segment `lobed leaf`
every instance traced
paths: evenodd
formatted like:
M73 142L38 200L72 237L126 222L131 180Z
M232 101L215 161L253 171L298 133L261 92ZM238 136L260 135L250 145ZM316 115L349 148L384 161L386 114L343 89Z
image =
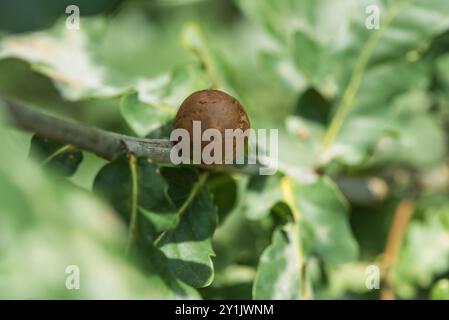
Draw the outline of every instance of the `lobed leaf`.
M164 254L168 260L168 265L173 274L182 281L194 287L203 287L207 286L212 282L214 270L211 258L214 254L212 247L212 238L217 222L217 210L208 191L202 189L207 177L203 176L198 177L194 170L182 169L166 168L163 173L170 185L169 193L174 203L177 204L181 217L177 227L162 234L158 239L155 244Z
M303 298L303 281L302 277L303 259L300 243L298 224L292 223L279 228L274 232L272 243L263 253L260 259L258 268L253 287L253 298L261 300L295 299L299 299Z
M293 192L295 203L299 211L302 223L307 224L312 232L311 244L312 250L319 254L322 259L327 263L331 265L335 265L356 260L358 253L358 245L350 229L347 204L335 184L328 178L324 177L314 183L305 185L295 183L293 186Z
M57 172L63 176L69 177L75 173L83 159L83 155L81 151L69 145L60 144L38 136L34 135L31 140L29 155L32 158L40 162L43 166L52 168Z

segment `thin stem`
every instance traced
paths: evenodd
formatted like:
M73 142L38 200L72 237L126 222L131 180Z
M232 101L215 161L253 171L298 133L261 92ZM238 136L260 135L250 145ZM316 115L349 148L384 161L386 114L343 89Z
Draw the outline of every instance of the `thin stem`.
M293 224L293 231L294 243L297 254L298 260L298 268L301 275L300 280L300 292L298 292L298 298L301 299L307 296L306 287L303 282L305 278L301 276L304 275L304 254L303 254L300 231L300 220L301 216L300 211L296 204L293 189L292 181L290 177L284 176L281 181L281 188L284 200L288 204L292 211L294 223Z
M181 217L195 198L196 197L198 193L204 185L209 175L209 172L204 172L199 176L198 180L193 186L189 194L186 199L178 210L177 213L178 216ZM163 231L157 238L154 242L156 246L159 242L165 235L167 231Z
M158 139L141 139L94 128L46 114L44 112L10 101L4 103L10 122L15 126L22 129L33 132L42 137L64 144L69 144L82 150L90 151L107 160L112 160L124 152L132 153L139 157L147 157L155 162L166 163L170 163L170 151L173 145L170 141Z
M74 149L74 147L70 145L65 145L59 148L45 159L46 160L42 161L41 165L44 166L46 165L56 157L61 154L67 151Z
M360 56L357 60L348 85L344 92L340 103L330 125L325 133L321 147L321 158L332 145L340 131L346 118L354 104L355 99L363 78L366 68L379 40L384 32L396 16L402 7L402 2L398 1L387 10L382 28L374 31L362 49Z

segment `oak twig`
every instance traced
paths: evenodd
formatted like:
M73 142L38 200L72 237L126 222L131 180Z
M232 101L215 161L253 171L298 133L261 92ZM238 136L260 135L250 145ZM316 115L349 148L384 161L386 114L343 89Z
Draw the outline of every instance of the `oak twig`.
M45 138L64 144L70 144L80 149L90 151L107 160L112 160L125 151L135 154L137 156L147 157L155 162L166 163L170 162L170 152L172 145L171 141L156 139L142 139L94 128L46 114L41 111L36 110L11 101L5 101L9 119L13 125L24 130L31 131Z

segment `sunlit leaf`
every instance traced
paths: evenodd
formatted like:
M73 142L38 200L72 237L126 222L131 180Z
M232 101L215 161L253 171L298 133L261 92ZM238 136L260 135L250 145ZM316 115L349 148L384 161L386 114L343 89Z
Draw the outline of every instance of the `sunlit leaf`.
M273 176L255 176L250 178L245 196L245 206L246 216L251 219L259 219L265 217L270 213L270 209L278 202L282 200L282 195L280 187L280 178L277 174Z
M222 223L228 214L236 207L238 199L238 186L236 181L231 175L223 173L213 173L208 178L207 185L208 189L212 195L214 203L218 210L219 222Z
M288 224L274 232L272 243L264 252L261 256L253 288L253 298L266 300L271 299L302 299L303 282L302 277L303 258L299 242L298 224Z
M168 106L162 103L144 103L139 98L138 93L134 92L124 96L121 101L121 113L136 134L143 137L152 131L157 129L175 116L175 110Z
M320 63L320 54L318 46L313 39L312 39L306 34L300 31L295 31L293 39L293 54L296 65L301 72L309 78L312 78L316 73Z
M217 212L215 206L209 193L203 188L205 175L198 177L194 170L182 169L173 169L167 168L164 172L164 177L166 177L170 186L169 193L174 203L182 210L179 225L174 229L166 232L157 240L156 245L163 252L167 258L170 269L175 276L184 282L194 287L202 287L207 286L213 281L213 264L211 258L214 254L212 247L212 236L215 230L217 219Z
M433 287L431 293L431 298L434 300L449 300L449 280L447 279L440 279Z
M164 231L175 227L179 220L176 209L168 196L168 186L165 180L158 172L157 166L144 159L137 160L136 169L137 173L136 190L133 190L133 180L129 161L125 156L121 156L120 158L104 166L97 175L95 179L93 189L99 194L106 198L128 223L131 219L132 210L137 210L138 214L137 224L139 226L148 220L154 229L146 229L142 226L141 232L145 232L148 234L140 234L139 237L148 238L155 237L158 232ZM132 197L137 196L137 207L133 208Z
M30 63L34 70L47 76L53 81L64 97L70 100L77 100L92 97L106 97L118 95L129 87L118 79L112 70L108 69L93 59L88 50L88 37L83 31L74 32L63 27L63 22L59 22L51 33L42 31L21 35L14 35L3 38L0 44L0 59L11 57L20 58Z
M399 295L404 298L411 297L416 293L417 287L426 287L431 284L433 276L442 274L449 268L449 231L442 225L441 220L444 216L448 216L448 210L446 206L446 209L437 214L437 212L429 216L423 221L414 221L410 223L404 244L397 264L394 271L394 286Z

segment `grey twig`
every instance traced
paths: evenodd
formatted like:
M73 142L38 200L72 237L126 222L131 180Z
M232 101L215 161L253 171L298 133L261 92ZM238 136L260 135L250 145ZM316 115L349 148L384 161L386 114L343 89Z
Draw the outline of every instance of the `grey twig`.
M170 152L173 145L169 140L155 139L143 139L94 128L47 114L42 111L28 107L16 102L4 100L8 117L11 124L21 129L33 132L42 137L64 144L72 145L83 150L89 151L107 160L112 160L124 152L129 152L138 157L145 157L156 163L171 164L170 157ZM342 181L336 180L349 201L362 202L366 204L379 202L385 195L388 187L380 188L380 192L372 188L372 180L365 180L356 182L344 180ZM268 163L265 159L262 163L250 164L242 166L230 165L213 165L201 166L209 170L226 171L250 175L258 175L264 163ZM309 183L315 180L318 176L314 171L279 163L279 170L303 183ZM361 193L362 189L367 192ZM366 182L366 188L363 187Z

